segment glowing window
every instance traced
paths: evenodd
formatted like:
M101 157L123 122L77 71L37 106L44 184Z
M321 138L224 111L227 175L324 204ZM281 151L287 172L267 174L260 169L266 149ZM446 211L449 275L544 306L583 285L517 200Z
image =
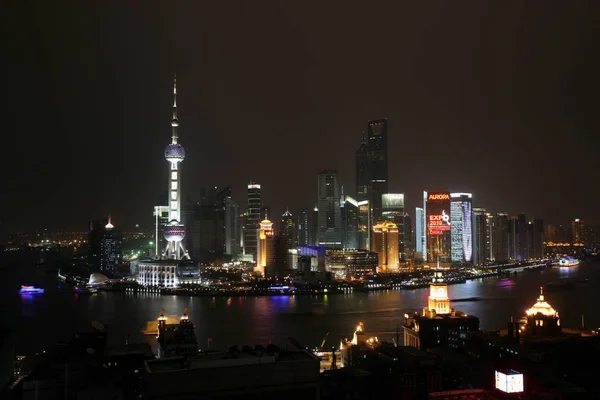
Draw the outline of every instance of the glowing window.
M176 191L172 191L171 194L171 200L177 200L177 193Z
M173 190L177 190L177 183L176 181L172 181L171 184L171 189Z
M173 180L177 180L178 176L177 171L172 171L171 174L171 179Z

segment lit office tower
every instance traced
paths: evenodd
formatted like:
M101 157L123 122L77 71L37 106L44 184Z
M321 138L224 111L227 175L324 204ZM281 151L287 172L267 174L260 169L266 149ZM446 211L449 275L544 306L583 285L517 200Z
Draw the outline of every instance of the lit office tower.
M266 276L264 275L272 276L273 270L275 266L276 242L276 238L273 229L273 225L271 221L265 219L259 224L259 228L257 230L257 259L256 266L254 270L255 273L261 276Z
M261 185L257 184L251 182L247 187L247 210L245 219L244 234L244 254L252 255L256 261L257 248L257 234L261 218L261 209L262 205L261 200Z
M182 244L185 236L185 227L181 222L181 190L180 163L185 159L185 152L183 146L178 143L178 121L176 97L177 99L176 80L174 80L173 93L174 98L173 107L173 114L171 123L172 129L172 142L166 148L164 152L164 157L168 161L170 166L169 175L169 198L168 202L169 212L169 222L163 227L163 236L167 242L167 246L165 252L165 258L179 260L190 257Z
M425 217L423 208L417 207L415 214L415 258L424 258L425 254L425 248L424 244L425 240Z
M379 272L384 273L394 273L398 272L399 265L398 248L398 228L393 222L389 221L375 225L373 228L373 251L379 254Z
M404 209L404 194L395 194L387 193L382 195L382 220L394 222L398 230L398 243L399 259L403 260L405 255L404 242L404 222L405 218Z
M278 266L282 267L284 271L289 271L294 267L293 262L292 250L297 249L298 245L298 233L295 220L292 214L288 209L283 214L280 221L278 236L278 241L277 245L279 253L277 256L277 262Z
M485 244L485 253L486 261L491 261L491 262L495 261L494 246L495 237L494 232L494 225L495 227L494 217L492 213L486 213L485 217L486 221Z
M223 199L224 213L225 245L225 254L236 256L240 253L240 235L239 216L240 212L239 207L233 200L230 188Z
M486 209L478 208L473 208L473 265L482 265L486 260L486 239L488 230L487 227Z
M451 262L472 262L473 249L472 236L472 194L468 193L450 193L451 201L450 217L451 223Z
M298 216L297 222L298 232L298 246L309 246L309 237L308 212L306 209L303 209Z
M433 263L439 262L442 263L450 263L451 259L451 232L450 209L450 194L447 192L440 192L430 193L424 192L425 230L424 250L426 251L424 260Z
M319 236L319 216L318 207L315 205L312 210L309 222L310 226L309 245L314 246L318 246Z
M319 228L318 245L329 248L338 249L342 249L342 232L340 200L341 195L338 172L334 170L325 170L318 174L318 220Z
M359 215L359 209L358 202L353 198L347 195L342 195L340 203L341 208L342 228L342 244L344 249L358 249L358 237Z
M387 139L387 119L373 120L368 122L368 132L366 140L363 138L360 146L356 153L356 177L357 195L359 201L369 200L373 214L373 219L378 222L381 217L382 207L381 203L382 199L381 195L388 192L388 162Z
M584 222L581 219L577 218L571 221L571 233L572 237L571 239L571 243L583 243Z
M118 262L118 240L116 232L109 215L108 222L105 226L100 239L100 269L102 273L111 276L115 272Z
M363 200L358 202L359 213L358 220L358 249L366 250L370 250L371 246L372 215L371 208L369 200Z

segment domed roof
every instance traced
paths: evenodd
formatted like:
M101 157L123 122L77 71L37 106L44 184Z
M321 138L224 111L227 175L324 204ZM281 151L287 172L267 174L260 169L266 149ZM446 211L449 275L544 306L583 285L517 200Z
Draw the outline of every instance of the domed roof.
M263 229L271 229L273 224L272 223L270 220L266 219L260 222L260 228Z
M176 241L182 241L185 236L185 229L184 225L175 220L173 220L163 227L163 235L165 239L169 242Z
M174 127L178 127L178 120L177 118L173 118L171 122L171 126Z
M108 278L104 275L100 273L96 272L91 274L89 280L88 284L91 285L93 285L101 283L108 280Z
M558 316L558 312L551 307L545 300L543 293L543 289L544 288L540 287L540 295L536 303L529 309L525 311L528 316L533 316L539 313L545 316Z
M181 145L177 143L173 144L173 143L168 145L165 149L164 156L165 154L165 159L169 161L180 161L184 159L185 157L185 151L182 145Z

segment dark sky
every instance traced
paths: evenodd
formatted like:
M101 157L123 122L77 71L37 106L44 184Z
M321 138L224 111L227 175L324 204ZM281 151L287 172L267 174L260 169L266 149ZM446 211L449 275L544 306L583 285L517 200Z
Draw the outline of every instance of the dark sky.
M235 201L246 204L245 185L251 178L263 185L265 202L278 212L312 206L316 199L316 175L321 169L338 168L347 193L354 193L354 153L369 119L389 118L390 191L405 193L412 213L423 190L453 190L474 192L474 204L494 212L525 213L556 223L578 217L600 224L598 138L600 5L598 1L421 2L309 1L23 1L1 11L8 68L4 75L5 115L0 204L5 230L42 228L83 230L88 219L111 214L117 227L128 231L136 222L148 229L153 206L167 185L167 164L162 154L170 139L171 86L173 73L178 73L180 140L188 153L183 165L184 195L195 199L201 185L233 185Z

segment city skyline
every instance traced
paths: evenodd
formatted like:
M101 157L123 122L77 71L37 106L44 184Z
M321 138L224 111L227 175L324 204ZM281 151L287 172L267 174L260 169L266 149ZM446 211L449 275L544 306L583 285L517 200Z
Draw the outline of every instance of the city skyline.
M138 223L142 229L152 230L151 214L167 178L160 157L168 130L171 75L177 73L180 84L182 127L189 157L182 169L183 199L196 200L200 186L232 186L236 204L245 204L245 188L251 180L261 184L263 201L279 217L287 207L294 213L313 207L317 199L317 173L324 169L338 169L345 193L354 196L354 156L369 120L388 118L389 192L406 194L406 211L412 214L423 190L463 191L473 193L473 207L516 215L522 212L562 225L577 217L589 224L600 224L600 213L591 201L599 192L592 184L599 164L593 152L598 145L593 105L596 67L588 61L593 51L593 14L583 2L580 6L550 5L541 10L529 4L511 9L504 5L482 4L463 6L390 5L380 11L384 32L354 32L350 25L339 28L347 36L342 39L321 19L338 11L329 4L316 16L307 5L258 5L229 10L222 5L206 4L177 8L172 20L167 5L149 6L145 18L128 9L131 19L121 20L109 4L94 16L83 6L61 13L72 18L53 20L61 5L49 12L36 12L32 21L11 21L8 26L16 45L7 93L13 100L8 109L8 148L29 150L25 163L16 150L3 157L2 178L9 196L2 196L0 206L14 211L2 217L1 231L84 228L87 220L110 214L124 231ZM360 20L366 10L347 4L346 21ZM227 13L236 27L229 32L215 22L221 13ZM122 46L122 37L144 38L145 46ZM361 54L379 54L382 63L356 62ZM105 31L106 15L116 21L111 32ZM486 46L501 41L505 46Z

